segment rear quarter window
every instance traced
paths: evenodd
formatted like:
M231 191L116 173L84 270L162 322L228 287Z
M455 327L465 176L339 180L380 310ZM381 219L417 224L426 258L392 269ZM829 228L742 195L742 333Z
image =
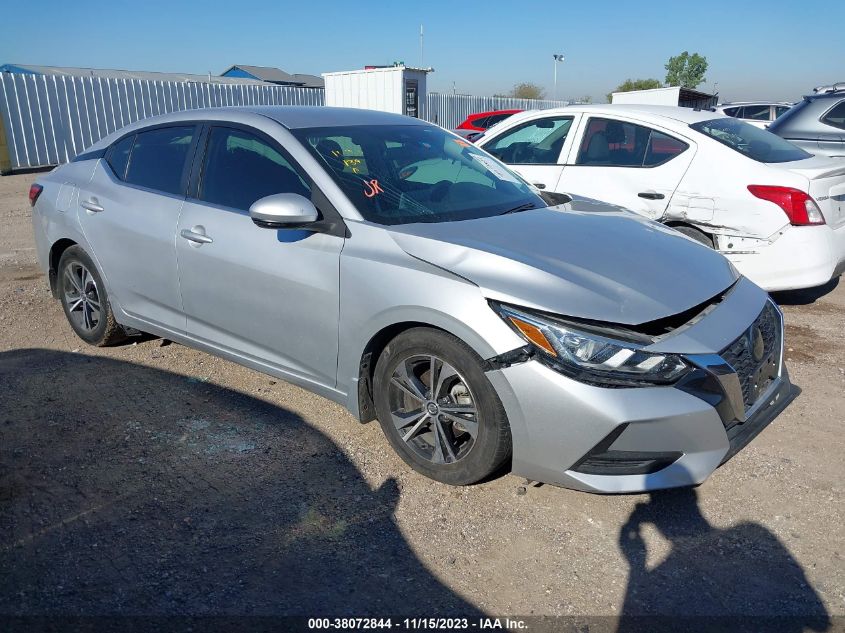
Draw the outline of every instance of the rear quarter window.
M845 129L845 99L836 105L823 116L821 120L824 123L840 129Z
M106 160L116 176L122 180L125 178L126 170L129 160L130 155L135 139L135 135L131 134L112 145L109 149L106 155Z

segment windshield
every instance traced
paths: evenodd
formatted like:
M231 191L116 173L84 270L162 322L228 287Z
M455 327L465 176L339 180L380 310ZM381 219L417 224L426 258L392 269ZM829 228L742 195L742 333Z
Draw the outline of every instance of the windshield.
M767 163L775 163L795 161L810 158L810 154L789 142L770 132L739 120L725 117L691 124L690 127L757 161Z
M470 143L434 126L409 125L403 126L374 125L291 130L294 134L319 160L367 221L388 225L421 222L444 222L487 217L512 211L547 206L541 197L517 175Z

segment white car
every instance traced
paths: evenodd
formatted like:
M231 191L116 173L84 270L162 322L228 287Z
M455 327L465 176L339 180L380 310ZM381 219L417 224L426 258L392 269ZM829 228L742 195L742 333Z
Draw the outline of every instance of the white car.
M739 119L761 128L765 128L773 121L782 115L792 107L793 103L783 102L737 102L720 104L715 108L716 112Z
M845 161L812 155L771 133L735 119L706 111L664 106L606 105L602 106L575 106L516 114L487 132L476 144L509 165L537 187L550 192L574 194L613 203L675 228L726 255L741 273L769 291L814 287L825 284L845 270Z

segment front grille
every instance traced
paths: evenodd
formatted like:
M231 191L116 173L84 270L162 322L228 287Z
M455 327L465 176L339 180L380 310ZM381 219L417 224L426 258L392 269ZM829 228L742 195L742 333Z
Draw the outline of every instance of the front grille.
M721 352L721 356L736 372L740 382L746 411L752 407L778 377L781 351L782 328L781 319L772 301L767 301L759 316L745 332Z

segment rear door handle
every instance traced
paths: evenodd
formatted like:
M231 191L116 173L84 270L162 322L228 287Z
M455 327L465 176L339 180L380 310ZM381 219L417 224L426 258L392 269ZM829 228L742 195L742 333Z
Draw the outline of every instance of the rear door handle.
M638 192L638 197L651 200L661 200L665 198L665 194L654 192Z
M181 237L189 241L193 242L197 244L208 244L213 243L213 239L203 233L197 232L191 229L183 229L180 233Z
M92 213L98 213L104 211L104 207L99 204L97 198L92 197L91 199L81 202L80 204L83 208Z

